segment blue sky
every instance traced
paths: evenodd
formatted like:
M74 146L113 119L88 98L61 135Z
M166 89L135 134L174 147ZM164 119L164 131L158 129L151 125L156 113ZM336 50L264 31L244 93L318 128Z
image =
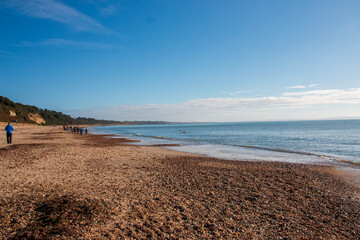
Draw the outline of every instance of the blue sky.
M205 0L96 0L1 0L0 5L0 94L21 103L64 112L76 117L80 116L119 120L213 121L244 121L295 120L341 118L360 118L360 0L302 0L262 0L229 0L225 1Z

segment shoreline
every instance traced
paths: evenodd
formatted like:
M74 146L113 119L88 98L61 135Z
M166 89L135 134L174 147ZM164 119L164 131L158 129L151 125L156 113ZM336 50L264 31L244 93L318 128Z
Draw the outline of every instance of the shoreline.
M14 145L4 146L5 138L1 139L0 158L1 183L0 198L0 235L4 238L42 238L49 239L72 238L116 238L120 236L130 239L145 238L153 239L176 238L280 238L356 238L360 236L359 228L360 190L347 182L344 173L332 167L314 165L271 162L249 162L229 161L175 151L152 146L138 146L126 144L128 140L120 138L108 138L97 135L87 135L66 134L58 127L43 127L39 128L19 128L14 133Z
M360 169L360 163L357 155L349 154L336 154L325 148L320 151L319 149L316 150L302 146L303 148L293 147L297 145L294 141L292 146L282 147L276 144L272 147L266 147L259 145L245 145L229 143L226 141L217 143L210 141L201 142L199 138L194 137L194 139L181 138L180 136L172 135L156 135L156 133L148 133L144 135L136 133L135 129L132 135L123 135L119 132L117 136L120 137L134 139L145 143L138 145L171 144L176 144L179 148L170 148L173 150L185 152L204 154L211 157L233 160L240 160L247 159L251 161L281 161L283 162L324 164L332 166L337 165L343 167L352 166ZM99 134L108 133L116 134L117 130L110 130L93 128L94 132Z
M349 175L345 179L350 183L360 188L360 163L349 160L346 160L334 157L330 157L325 155L321 155L312 153L300 152L285 150L274 150L267 148L252 146L239 146L242 147L246 147L250 149L254 149L265 150L272 152L279 152L287 154L294 154L302 156L312 156L320 159L323 161L309 161L305 162L297 161L267 160L258 159L254 158L239 158L233 159L225 157L217 156L213 156L204 152L192 151L188 149L179 149L179 147L185 146L181 144L171 143L160 143L138 144L141 140L134 138L130 139L125 136L114 134L96 133L92 133L91 134L116 138L128 139L130 144L141 146L160 147L181 153L195 154L200 156L219 159L229 161L237 161L260 162L281 162L297 164L304 164L325 166L334 167L340 171L342 175Z

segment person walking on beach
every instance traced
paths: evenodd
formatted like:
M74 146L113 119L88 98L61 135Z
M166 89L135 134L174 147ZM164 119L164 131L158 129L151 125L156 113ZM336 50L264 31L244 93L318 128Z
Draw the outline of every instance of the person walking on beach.
M9 122L7 126L5 128L7 140L7 144L11 144L12 142L12 133L14 130L13 126L9 124L11 123Z

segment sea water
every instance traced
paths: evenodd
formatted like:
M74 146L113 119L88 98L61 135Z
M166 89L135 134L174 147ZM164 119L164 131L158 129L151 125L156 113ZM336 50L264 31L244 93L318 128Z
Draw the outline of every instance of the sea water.
M92 133L101 133L112 134L131 139L140 140L139 144L145 145L162 144L176 144L180 146L167 147L176 150L204 154L213 157L235 160L244 160L279 161L305 163L328 163L343 162L352 163L356 165L360 164L360 120L331 120L327 121L299 121L277 122L249 122L227 123L194 123L178 124L144 125L104 126L91 128Z

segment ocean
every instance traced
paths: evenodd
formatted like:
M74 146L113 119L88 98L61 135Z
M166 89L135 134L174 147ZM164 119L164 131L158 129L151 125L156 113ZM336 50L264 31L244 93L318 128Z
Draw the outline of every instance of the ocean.
M232 160L271 161L278 161L302 163L321 163L330 164L343 163L360 165L360 120L330 120L328 121L248 122L224 123L193 123L179 124L145 125L109 126L91 127L91 132L97 134L112 134L131 139L140 140L139 145L167 144L176 144L181 146L172 146L166 147L179 151L204 154L208 156Z

